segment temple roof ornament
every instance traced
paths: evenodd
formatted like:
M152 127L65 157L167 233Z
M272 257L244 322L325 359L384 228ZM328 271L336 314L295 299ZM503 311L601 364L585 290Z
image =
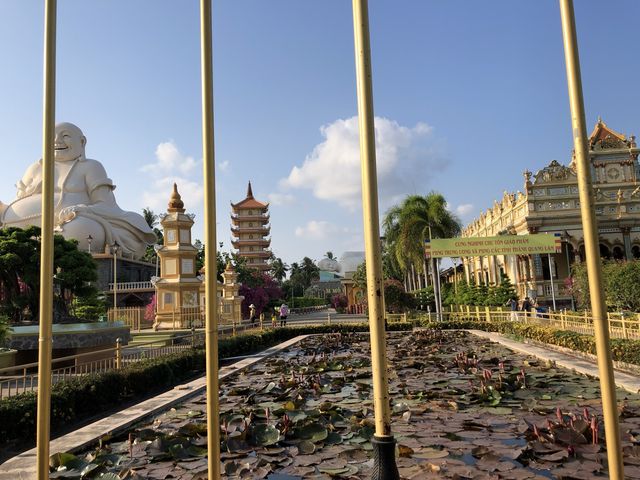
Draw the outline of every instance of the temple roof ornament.
M561 164L555 160L552 160L548 166L538 171L535 175L533 184L564 182L568 180L572 177L576 177L574 170Z
M254 198L252 190L251 182L249 180L247 190L247 194L245 199L235 204L231 203L232 208L254 208L263 209L268 207L269 205L268 203L264 203L259 201Z
M635 148L635 137L631 136L628 140L625 135L615 131L607 126L599 116L598 121L595 126L589 137L589 145L590 149L596 151L610 149L618 149Z
M176 182L173 185L173 189L168 205L168 212L173 212L184 213L185 211L184 207L184 203L181 199L180 193L179 195Z

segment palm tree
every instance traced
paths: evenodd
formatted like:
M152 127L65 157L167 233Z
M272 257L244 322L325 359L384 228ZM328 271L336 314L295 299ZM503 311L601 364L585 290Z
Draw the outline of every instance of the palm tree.
M289 266L283 262L281 258L274 258L271 262L270 266L271 274L275 278L280 284L286 276L286 272L289 270Z
M154 228L158 223L158 221L159 217L148 207L144 208L143 209L143 216L146 222L151 229L155 229Z
M304 257L301 263L301 270L304 276L305 282L305 287L309 287L312 281L319 279L319 269L313 260L308 257Z
M383 226L387 245L401 270L406 273L416 271L424 273L426 282L426 263L424 259L424 241L431 238L444 238L458 236L461 230L460 222L456 216L448 210L446 200L440 193L431 192L425 196L415 195L408 195L401 204L393 207L387 213L383 221ZM416 283L414 278L414 288Z
M334 254L330 251L328 251L325 255L327 258L331 260L334 259Z

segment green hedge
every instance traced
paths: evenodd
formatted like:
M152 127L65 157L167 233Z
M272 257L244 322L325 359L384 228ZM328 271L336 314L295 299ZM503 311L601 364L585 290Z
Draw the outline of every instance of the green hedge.
M52 389L51 406L51 427L54 434L75 423L109 409L113 409L124 402L138 400L168 389L177 384L201 374L205 369L205 353L203 349L196 349L139 362L120 370L82 376L54 385ZM367 331L369 326L365 324L347 325L330 325L298 327L270 330L259 333L241 335L219 340L219 359L254 353L302 334ZM32 442L35 438L36 426L35 422L37 396L34 391L0 400L0 445L19 438L21 442ZM391 324L391 329L411 329L410 324Z
M328 305L330 303L326 299L322 298L304 297L294 297L288 304L289 308L304 308L311 307Z

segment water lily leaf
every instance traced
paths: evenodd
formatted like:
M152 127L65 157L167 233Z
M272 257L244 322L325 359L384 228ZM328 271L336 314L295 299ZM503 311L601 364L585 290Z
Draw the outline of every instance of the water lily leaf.
M326 439L328 435L327 429L322 425L318 423L311 423L301 428L296 430L298 438L305 440L309 440L313 442L318 442Z
M414 450L406 445L398 444L398 448L399 456L402 457L407 458L411 457L414 452Z
M78 457L70 453L62 452L58 452L50 456L49 463L50 467L56 469L60 467L66 467L69 469L74 468L72 465L80 461Z
M227 450L230 452L240 452L245 451L249 449L249 447L244 438L240 437L242 436L232 437L231 436L227 439L226 444Z
M207 423L201 423L191 422L186 424L179 428L178 433L182 435L191 436L203 435L203 436L207 434Z
M414 458L427 459L427 460L447 457L450 453L446 450L442 450L426 447L428 448L422 448L411 456Z
M325 444L329 445L333 445L342 443L343 440L341 435L334 431L333 432L329 432L325 440Z
M314 443L308 440L304 440L297 444L299 453L303 455L309 455L314 453L315 451L315 447Z
M114 473L110 472L102 474L100 477L97 477L101 480L121 480L121 477L118 475Z
M190 456L195 457L203 457L207 456L208 452L209 451L205 448L200 447L192 445L187 448L186 451Z
M169 452L169 453L174 459L179 460L189 458L190 455L181 443L173 445L172 445L168 448Z
M272 445L276 443L280 440L280 432L275 426L271 425L262 424L254 427L252 431L253 437L253 443L258 446L265 446Z
M261 391L260 389L260 393L268 393L272 391L275 388L276 384L275 382L270 382L269 384L265 386Z

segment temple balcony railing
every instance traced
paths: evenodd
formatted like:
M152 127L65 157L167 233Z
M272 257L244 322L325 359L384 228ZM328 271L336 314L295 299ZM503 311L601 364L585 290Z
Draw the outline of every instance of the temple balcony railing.
M154 287L151 281L140 281L136 282L117 282L117 288L116 292L146 291L153 290ZM109 282L107 291L113 292L114 288L114 284Z

